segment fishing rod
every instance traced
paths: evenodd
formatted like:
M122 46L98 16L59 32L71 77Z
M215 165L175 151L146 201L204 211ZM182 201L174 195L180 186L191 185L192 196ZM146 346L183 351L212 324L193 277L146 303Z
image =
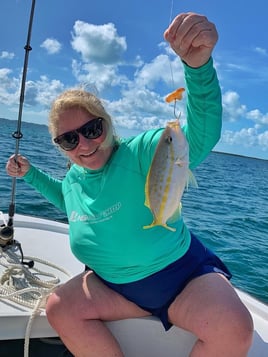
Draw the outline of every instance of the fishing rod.
M21 129L22 114L23 108L25 90L26 78L28 66L28 62L29 54L32 49L30 43L31 39L32 27L35 5L35 0L32 0L31 10L30 15L28 29L26 45L24 46L25 52L23 71L21 85L20 96L18 117L17 124L17 130L12 133L12 137L16 140L16 143L14 156L15 162L19 153L19 144L20 140L23 136ZM0 233L0 244L4 246L9 243L12 243L14 234L13 221L15 210L15 203L16 181L16 177L12 177L12 181L11 202L10 202L8 214L9 214L8 222L1 226Z

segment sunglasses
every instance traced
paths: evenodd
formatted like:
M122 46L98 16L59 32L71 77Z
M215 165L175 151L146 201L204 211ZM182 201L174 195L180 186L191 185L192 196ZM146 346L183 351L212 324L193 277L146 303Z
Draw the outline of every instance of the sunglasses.
M63 150L68 151L74 150L78 145L79 143L79 133L85 137L87 139L95 139L101 136L103 132L103 123L102 125L103 118L98 117L89 121L79 128L62 134L57 137L53 139L55 143L59 145Z

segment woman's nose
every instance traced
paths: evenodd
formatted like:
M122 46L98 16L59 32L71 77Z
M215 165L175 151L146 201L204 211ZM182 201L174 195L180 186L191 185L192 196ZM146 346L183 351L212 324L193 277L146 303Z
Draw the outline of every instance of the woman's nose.
M86 138L87 137L85 137L80 133L78 133L79 137L79 145L86 146L84 145L88 146L91 140Z

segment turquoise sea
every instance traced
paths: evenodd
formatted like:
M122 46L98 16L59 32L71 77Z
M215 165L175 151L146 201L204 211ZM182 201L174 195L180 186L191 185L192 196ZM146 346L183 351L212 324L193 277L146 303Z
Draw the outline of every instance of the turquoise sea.
M199 188L190 188L183 196L183 212L185 221L189 227L205 244L219 255L233 273L232 283L240 289L249 293L268 304L268 201L268 161L213 152L194 172ZM32 163L56 177L61 178L65 175L67 159L53 146L46 126L27 123L22 123L22 129L23 137L20 141L19 152L30 159ZM16 213L43 217L60 221L67 221L65 216L20 179L16 179ZM16 141L12 137L12 132L17 131L17 121L0 119L1 130L0 135L0 210L7 213L11 198L12 179L5 173L5 164L8 158L15 150Z

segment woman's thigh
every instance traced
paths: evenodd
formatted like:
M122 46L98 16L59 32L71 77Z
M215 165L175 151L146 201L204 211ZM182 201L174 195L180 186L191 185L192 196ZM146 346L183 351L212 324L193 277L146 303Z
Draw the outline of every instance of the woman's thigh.
M252 329L252 319L247 309L241 301L239 297L230 283L223 275L215 273L210 273L193 279L177 297L169 308L168 313L169 319L173 324L183 328L192 332L200 339L204 341L209 340L212 336L216 336L224 341L224 337L228 340L232 331L239 331L242 329Z
M49 315L53 314L65 316L65 319L71 318L80 319L91 319L112 320L136 317L148 316L150 313L142 309L105 285L92 271L87 271L73 278L58 288L49 298L47 302L47 312Z

